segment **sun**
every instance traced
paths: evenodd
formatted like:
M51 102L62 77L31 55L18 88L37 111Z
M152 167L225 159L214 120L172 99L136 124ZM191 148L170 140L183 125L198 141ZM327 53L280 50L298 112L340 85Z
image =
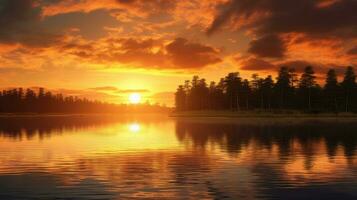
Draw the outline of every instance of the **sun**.
M131 93L129 96L129 102L133 104L137 104L140 103L141 99L141 95L138 93Z

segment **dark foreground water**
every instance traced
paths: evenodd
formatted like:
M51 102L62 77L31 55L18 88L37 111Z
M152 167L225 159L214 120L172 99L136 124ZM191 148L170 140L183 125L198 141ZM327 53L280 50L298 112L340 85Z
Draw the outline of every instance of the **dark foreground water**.
M357 199L357 122L336 121L322 122L315 121L277 120L273 121L250 119L223 120L219 123L214 120L176 120L161 116L123 117L98 116L94 117L56 117L0 119L0 199L151 199L308 199Z

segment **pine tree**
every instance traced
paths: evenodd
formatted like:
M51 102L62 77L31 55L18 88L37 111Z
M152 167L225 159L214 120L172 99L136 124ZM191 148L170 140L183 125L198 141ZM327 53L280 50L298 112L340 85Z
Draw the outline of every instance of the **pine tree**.
M263 93L264 94L267 104L266 106L270 111L271 107L271 102L274 85L274 82L271 75L268 76L263 80L263 89L262 87Z
M350 110L350 102L353 96L353 92L355 92L356 86L356 76L353 68L351 67L347 67L344 77L343 81L342 81L341 85L344 91L345 97L345 112L349 112Z
M175 99L176 109L177 111L181 111L185 110L186 106L186 93L184 88L183 85L180 85L177 90L175 94Z
M289 94L290 92L291 94L292 86L292 82L291 84L292 77L290 73L290 71L288 67L281 67L278 73L277 81L275 87L276 93L278 96L278 97L280 104L280 108L285 108L286 105L288 100Z
M247 111L249 108L249 102L251 94L251 89L249 81L246 79L245 78L242 84L242 91L245 101L245 107Z
M229 73L225 78L225 83L226 93L228 97L230 104L230 109L232 110L237 109L235 110L240 110L240 104L239 99L238 92L241 88L242 82L240 76L239 78L239 73Z
M338 102L337 100L339 88L336 71L334 69L330 69L327 73L326 78L324 89L324 92L327 103L327 107L330 108L332 107L335 112L338 112Z
M316 76L314 75L315 73L312 67L311 66L307 66L304 71L304 72L301 77L299 84L299 89L301 92L303 94L301 95L307 97L304 99L307 99L308 109L311 110L312 106L312 91L316 85Z

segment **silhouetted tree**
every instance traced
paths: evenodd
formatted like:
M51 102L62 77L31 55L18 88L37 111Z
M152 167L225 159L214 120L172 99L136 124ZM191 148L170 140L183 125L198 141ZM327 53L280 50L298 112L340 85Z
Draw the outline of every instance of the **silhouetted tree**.
M186 93L183 85L180 85L177 90L175 94L175 101L176 109L180 111L182 111L186 109Z
M334 112L338 112L338 102L337 97L338 99L339 85L338 83L336 71L334 69L330 69L327 73L326 78L324 89L324 94L327 108L333 110Z
M249 103L252 91L251 90L250 84L248 80L246 79L245 78L242 84L242 91L243 97L245 104L245 109L248 110L249 108Z
M293 69L286 67L282 67L279 69L275 84L271 75L261 79L257 74L253 74L251 81L244 79L243 81L238 72L230 73L219 81L218 84L212 82L207 86L205 79L201 79L197 76L193 77L192 81L185 81L185 85L179 87L176 93L176 100L177 110L182 110L184 101L187 110L200 110L204 109L225 110L243 110L266 109L272 111L278 109L294 109L303 111L318 112L338 112L342 106L346 112L357 112L357 90L356 77L352 67L348 67L342 82L338 84L336 71L332 69L327 72L326 77L326 83L322 89L317 83L314 70L311 66L307 66L301 76L300 81L297 77L297 73Z
M300 95L303 100L303 102L306 102L304 106L307 104L308 111L312 109L312 95L313 91L316 87L316 77L312 67L311 66L307 66L304 71L304 72L301 77L299 84L299 91Z
M274 80L273 82L272 76L268 75L263 81L262 88L263 97L264 96L266 100L266 103L265 108L266 108L270 110L272 108L271 104L273 92L274 84Z
M295 88L298 82L299 82L298 75L296 72L295 68L289 68L289 72L290 76L289 74L290 78L291 88Z
M353 99L355 90L356 88L356 76L352 67L347 67L344 77L344 78L341 84L342 87L344 92L345 106L345 112L349 112L350 110L350 105Z
M227 103L227 95L225 93L225 82L224 78L221 78L216 87L217 96L218 108L221 109L226 109L228 104Z
M205 79L201 79L197 76L194 76L189 87L190 88L188 92L187 92L189 104L189 108L193 110L198 110L207 109L208 107L209 101L208 103L209 90L206 83Z
M278 73L277 81L275 87L275 91L278 97L280 103L279 107L283 109L286 108L286 105L290 95L293 91L292 84L292 76L288 67L281 67Z
M198 90L198 94L200 98L200 100L199 104L198 109L202 110L204 109L208 109L209 107L209 103L210 103L208 98L209 96L209 89L208 87L205 79L200 79L199 81Z
M209 89L209 109L215 110L224 109L224 98L225 100L224 92L224 88L221 82L217 86L216 83L212 81L210 84Z
M237 73L230 73L226 76L224 80L225 84L226 93L229 100L230 109L233 110L240 110L240 105L238 93L241 88L242 84L241 78L239 77L239 73L235 72Z
M61 94L53 95L51 92L47 91L43 88L39 88L38 93L31 89L26 89L25 95L22 88L3 90L0 94L0 112L5 113L117 113L129 111L131 112L133 111L139 111L139 109L146 112L166 111L167 108L158 105L154 105L144 104L135 106L135 110L132 109L132 106L113 104L96 101L91 101L87 99L69 96L65 97Z

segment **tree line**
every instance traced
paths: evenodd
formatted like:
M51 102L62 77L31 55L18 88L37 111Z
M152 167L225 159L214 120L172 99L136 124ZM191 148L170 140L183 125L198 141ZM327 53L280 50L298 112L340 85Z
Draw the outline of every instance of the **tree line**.
M116 104L90 100L73 96L66 96L62 94L55 94L42 88L35 90L31 89L15 88L16 89L11 89L0 91L0 113L112 113L135 112L158 112L167 111L168 108L158 105L143 104L137 105Z
M175 94L175 103L177 111L203 110L229 110L236 111L251 110L270 111L295 110L314 113L325 112L357 112L357 91L356 76L353 67L347 67L342 81L338 82L338 76L335 69L331 69L327 72L324 85L320 86L317 82L315 73L313 67L307 66L299 78L297 73L293 68L285 67L280 67L275 81L271 75L262 78L257 74L253 74L251 80L243 79L238 72L230 73L218 82L211 82L207 84L206 80L195 75L191 81L186 80L183 85L179 85Z

